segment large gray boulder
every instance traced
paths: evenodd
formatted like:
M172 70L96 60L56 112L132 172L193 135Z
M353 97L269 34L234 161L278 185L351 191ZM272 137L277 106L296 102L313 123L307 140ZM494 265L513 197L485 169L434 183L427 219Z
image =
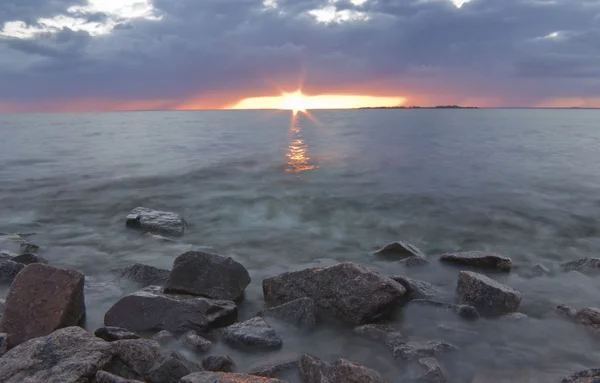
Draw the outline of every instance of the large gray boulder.
M597 383L600 379L600 368L594 368L592 369L585 370L578 372L574 373L563 379L561 383Z
M170 272L169 270L161 269L152 266L140 264L133 264L120 270L120 278L127 280L144 287L155 285L162 286L165 284Z
M358 363L341 358L332 364L325 362L314 356L306 354L300 357L300 373L304 383L384 383L385 381L378 372Z
M405 276L391 276L390 278L399 283L406 289L406 300L420 299L424 299L432 297L436 295L437 291L436 287L429 283L428 282L412 279Z
M600 258L584 258L582 259L568 262L561 264L561 270L565 272L576 271L588 275L600 275Z
M454 351L459 349L455 346L447 343L435 341L426 341L422 342L412 341L407 342L400 339L389 339L386 344L396 359L407 360L416 360L422 358L432 357Z
M10 283L14 280L21 270L23 270L25 266L23 264L15 262L13 257L9 258L0 258L0 283Z
M176 213L160 211L142 207L136 207L126 218L126 226L132 228L138 229L153 233L180 236L184 234L184 229L185 225L183 219Z
M425 259L426 255L415 246L407 242L403 241L397 241L387 245L375 252L375 255L381 256L390 259L400 260L415 256Z
M497 315L508 314L516 311L520 305L521 299L521 293L518 291L480 274L467 271L461 271L458 278L457 291L462 303L474 306L481 313L487 315Z
M232 347L244 349L276 349L282 347L282 341L273 328L268 325L261 317L256 317L243 322L237 323L225 328L221 332L221 337L225 343Z
M189 251L177 257L164 288L165 293L186 294L202 296L214 299L236 300L242 297L244 291L251 279L245 267L231 258L203 252Z
M78 325L83 319L85 315L84 290L84 275L74 270L60 269L41 264L33 264L28 266L19 274L12 284L6 300L5 311L0 324L0 332L8 333L8 347L11 348L30 339L47 335L60 328Z
M180 381L180 383L287 383L286 381L262 377L240 373L210 372L207 371L203 372L197 372L184 377Z
M95 337L78 327L70 327L58 330L47 336L35 338L23 343L7 352L0 360L0 383L22 383L27 382L38 383L78 383L87 382L94 378L95 374L105 366L111 359L113 355L111 344L99 338Z
M258 314L258 316L275 318L298 327L307 329L312 328L316 325L316 308L313 299L306 297L294 300L279 306L274 307L263 310Z
M363 324L377 319L389 313L402 299L406 291L403 286L360 265L348 262L326 267L317 267L293 272L289 272L263 280L263 291L265 300L270 303L280 304L304 297L309 297L313 299L320 314L333 316L343 321L353 324Z
M167 330L176 333L183 333L190 330L201 331L213 328L226 326L235 322L237 318L237 308L234 302L181 295L162 294L159 286L149 286L137 292L127 295L114 304L105 315L104 321L106 326L122 327L137 332Z
M503 271L510 271L512 267L512 262L510 258L495 253L479 251L470 251L466 252L445 253L441 257L441 261L452 263L459 265L470 266L476 268L491 269L495 269Z

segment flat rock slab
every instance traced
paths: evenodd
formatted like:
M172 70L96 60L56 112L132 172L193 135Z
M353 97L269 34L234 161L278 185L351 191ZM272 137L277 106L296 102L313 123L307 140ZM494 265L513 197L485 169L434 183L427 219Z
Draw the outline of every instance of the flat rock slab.
M213 299L236 300L242 297L245 289L251 281L249 274L245 267L231 258L203 252L190 251L178 256L175 260L164 289L165 293L185 294L203 296Z
M0 283L9 283L13 282L17 275L23 270L25 266L23 264L12 261L13 257L8 258L0 258Z
M413 341L405 342L393 338L386 343L395 358L405 360L415 360L423 358L433 357L457 350L459 349L455 346L447 343L435 341L417 342Z
M282 341L276 333L274 329L269 326L261 317L256 317L244 322L237 323L225 328L221 332L221 337L225 343L235 348L248 349L276 349L282 347Z
M400 260L415 256L422 258L426 258L426 255L415 246L407 242L403 241L397 241L387 245L375 252L375 255L381 256L387 258L392 258L396 260Z
M120 278L128 280L141 286L141 287L145 287L154 285L163 286L168 278L170 270L160 269L152 266L140 264L133 264L120 270Z
M388 313L402 300L406 291L403 286L392 280L376 273L361 265L347 262L327 267L317 267L293 272L289 272L264 280L262 285L265 300L270 303L280 304L304 297L309 297L313 299L320 315L330 315L343 321L357 325L363 324L380 318Z
M445 310L456 313L458 315L466 319L471 319L469 320L477 319L480 317L479 313L475 307L470 305L461 305L427 299L415 299L410 304L430 307Z
M47 336L35 338L23 343L7 352L0 360L0 382L7 383L39 382L50 383L78 383L91 381L99 369L100 370L110 361L113 355L111 344L99 338L95 337L78 327L70 327L58 330Z
M105 315L104 321L106 326L123 327L135 332L167 330L176 333L183 333L190 330L202 331L207 329L226 326L234 322L237 318L237 307L233 301L213 300L191 296L163 294L160 286L149 286L137 292L127 295L114 304Z
M143 382L138 380L134 380L126 379L110 373L103 371L98 371L95 377L95 383L145 383Z
M417 379L415 383L447 383L448 381L445 371L443 369L435 358L422 358L417 361L422 370L422 375Z
M600 275L600 258L584 258L579 260L563 263L560 267L563 272L576 271L588 275Z
M85 316L84 289L84 275L74 270L60 269L41 264L33 264L26 267L17 277L12 284L7 297L5 310L0 327L0 332L8 333L8 347L11 348L30 339L47 335L58 329L79 324Z
M497 315L508 314L516 311L520 305L521 299L521 293L492 279L477 273L466 271L460 271L457 286L457 291L462 303L474 306L481 313L485 315Z
M399 283L406 289L406 296L408 300L419 299L424 299L432 297L437 294L437 290L435 286L427 282L413 279L409 278L405 276L391 276L390 278Z
M274 307L263 310L257 315L264 317L269 317L274 318L298 327L307 329L312 328L316 325L316 308L313 299L307 297L294 300L279 306Z
M180 383L287 383L286 381L282 380L262 377L240 373L207 372L197 372L184 377L180 381Z
M142 207L136 207L126 218L126 226L128 227L147 231L152 233L179 236L183 235L185 226L183 219L176 213L160 211Z
M209 356L203 359L201 363L202 367L205 371L220 372L232 372L236 365L234 361L230 357L226 355L220 355L216 356Z
M441 261L462 265L470 266L475 268L494 269L505 271L510 271L512 267L512 262L510 258L494 253L479 251L471 251L467 252L460 252L443 254L441 257Z
M597 383L600 379L600 368L593 368L595 369L590 369L578 372L566 377L562 381L562 383Z
M94 331L94 335L106 341L111 342L121 340L128 340L139 339L140 336L126 329L118 327L101 327Z
M300 375L305 383L381 383L385 383L385 381L378 372L358 363L341 358L332 364L325 362L314 356L306 354L300 357Z

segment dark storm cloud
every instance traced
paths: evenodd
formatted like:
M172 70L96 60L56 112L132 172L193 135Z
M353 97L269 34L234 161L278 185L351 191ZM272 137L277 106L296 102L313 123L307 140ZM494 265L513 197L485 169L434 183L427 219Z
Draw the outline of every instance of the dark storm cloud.
M339 23L318 23L307 12L330 5L327 0L278 0L276 9L267 9L258 0L154 0L154 7L162 19L157 21L139 19L124 21L108 35L92 37L85 32L64 31L27 40L7 39L0 42L0 83L0 101L44 100L53 97L183 98L210 92L264 90L270 81L295 80L305 70L307 86L320 89L351 83L362 84L385 79L388 87L420 89L428 93L455 91L474 96L519 94L518 103L534 103L542 97L587 96L600 86L600 0L474 0L459 9L447 0L413 1L369 0L361 6L342 0L335 3L338 11L359 12L370 19ZM35 21L35 17L47 17L76 3L72 1L3 0L0 10L3 20ZM107 15L86 15L101 23Z

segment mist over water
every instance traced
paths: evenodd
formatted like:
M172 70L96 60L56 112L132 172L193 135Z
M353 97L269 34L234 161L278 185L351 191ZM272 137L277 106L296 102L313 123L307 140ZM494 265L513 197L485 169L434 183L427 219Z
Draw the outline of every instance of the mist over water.
M104 312L132 287L117 284L115 270L136 262L170 269L175 256L193 248L232 256L249 269L252 280L240 309L240 320L248 319L264 307L261 280L288 271L345 261L358 262L384 274L401 274L433 283L440 291L440 300L454 301L458 269L437 263L440 253L461 250L491 250L511 257L516 266L511 274L490 276L523 292L520 310L530 317L520 321L503 318L465 322L451 314L408 305L394 318L400 330L412 339L447 341L460 347L462 351L440 358L454 375L466 382L551 382L580 369L595 367L600 355L599 343L585 329L555 314L555 307L562 302L578 308L599 306L600 280L574 273L528 279L530 267L540 263L553 270L562 262L600 255L600 111L577 110L359 110L351 111L317 111L291 119L290 111L146 112L60 115L0 115L0 233L33 233L28 239L42 247L42 254L53 266L75 268L86 274L87 329L93 330L102 324ZM211 353L228 353L242 372L257 362L309 352L330 360L341 357L365 363L395 382L410 373L411 365L395 361L385 346L354 336L351 329L322 325L310 334L276 324L285 345L281 351L268 353L241 353L219 343ZM182 214L188 224L185 236L172 243L158 243L124 227L125 215L138 205ZM375 258L371 253L380 246L398 239L409 241L428 254L431 266L406 270L399 264ZM466 330L462 332L440 329L439 325ZM4 296L9 287L0 285L0 295Z

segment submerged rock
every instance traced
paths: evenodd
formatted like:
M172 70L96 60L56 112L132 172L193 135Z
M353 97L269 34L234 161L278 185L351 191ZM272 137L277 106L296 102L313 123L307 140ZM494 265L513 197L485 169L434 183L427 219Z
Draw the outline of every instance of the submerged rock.
M415 256L421 258L426 258L426 255L422 252L415 246L407 242L403 241L397 241L387 245L375 252L375 255L382 256L395 259L400 260Z
M164 289L165 293L171 293L197 295L215 299L236 300L242 297L244 291L250 282L250 277L245 267L231 258L203 252L190 251L178 256L175 260L172 271L170 273Z
M408 300L429 298L434 296L438 293L436 287L431 284L427 282L422 281L413 279L403 276L391 276L390 278L399 283L406 289L406 297Z
M175 342L176 338L175 338L174 334L169 331L165 330L162 330L154 335L151 339L156 341L163 346L173 342Z
M403 335L395 328L388 325L378 324L369 324L356 327L353 329L354 333L360 336L376 341L385 341L391 338L397 338L402 339Z
M36 263L47 264L48 264L48 261L43 257L33 253L25 253L17 256L12 259L12 261L22 264L27 265Z
M0 283L9 283L13 282L17 275L23 270L25 266L23 264L15 262L11 259L15 259L12 256L10 259L6 258L0 258Z
M222 300L214 300L191 296L163 294L159 286L149 286L137 292L127 295L114 304L105 315L104 321L106 326L112 326L123 327L136 332L167 330L176 333L181 333L193 330L202 332L207 329L226 326L234 322L237 318L237 308L234 302Z
M583 259L567 262L560 265L562 272L576 271L584 274L591 275L600 275L600 258L583 258Z
M98 370L102 369L110 360L113 354L111 344L99 338L95 337L78 327L69 327L58 330L47 336L35 338L23 343L7 352L0 360L0 382L7 383L41 382L46 383L73 383L88 382L94 377Z
M144 383L144 382L137 380L132 380L123 378L113 374L111 374L105 371L98 371L95 376L95 383Z
M600 379L600 368L594 368L575 373L566 377L562 381L562 383L597 383Z
M17 254L13 252L6 250L0 250L0 260L4 259L11 260L15 257L17 256Z
M155 241L160 242L170 243L175 242L173 239L156 234L148 233L147 232L144 236L145 238L150 239Z
M105 341L110 342L121 340L127 340L140 339L139 335L136 334L126 329L118 327L102 327L95 330L94 334L95 336L105 340Z
M521 300L521 293L518 291L502 284L483 275L472 272L464 271L460 271L457 286L457 292L463 303L471 305L477 308L477 310L483 314L490 315L500 315L515 312L519 307Z
M180 236L184 234L184 221L178 214L170 212L159 211L143 207L136 207L126 218L126 226L132 228L144 230L153 233L172 235Z
M313 328L316 324L316 308L313 299L307 297L303 298L300 298L281 305L263 310L257 315L264 317L272 317L301 328Z
M233 347L245 349L276 349L282 347L282 341L276 333L274 329L269 326L261 317L256 317L244 322L237 323L222 329L221 336L224 342Z
M239 373L208 372L197 372L184 377L180 381L180 383L256 383L288 383L282 380L267 378Z
M300 357L300 373L304 383L349 383L353 382L358 383L384 383L385 381L378 372L358 363L341 358L332 364L325 362L314 356L306 354Z
M426 306L432 307L449 311L453 312L466 319L478 319L480 315L476 308L470 305L460 305L449 303L426 299L416 299L411 302L411 304Z
M437 360L434 358L422 358L418 360L418 362L422 369L422 375L417 379L415 383L447 383L448 380L444 371Z
M457 350L459 349L457 347L447 343L435 341L417 342L413 341L405 342L398 339L390 339L386 344L396 359L413 360L422 358L433 357Z
M279 304L305 297L309 297L313 299L320 314L331 315L343 321L358 325L377 319L390 312L403 297L406 291L403 286L364 267L350 262L324 267L317 267L293 272L289 272L263 280L263 291L266 302Z
M19 243L19 248L21 253L36 253L40 250L39 246L30 242L24 241Z
M217 356L210 356L203 359L201 363L203 369L207 371L220 372L232 372L236 365L234 361L230 357L226 355L221 355Z
M584 325L596 335L600 335L600 309L591 307L578 310L565 305L559 305L557 308L558 311L566 315L573 320Z
M133 264L120 270L120 278L123 278L140 285L144 287L155 285L163 286L168 278L170 270L160 269L152 266L140 264Z
M5 310L0 327L0 332L8 333L8 347L11 348L30 339L47 335L60 328L78 325L83 319L85 315L84 290L84 275L74 270L60 269L40 264L33 264L28 266L19 274L12 284L7 297Z
M467 252L460 252L443 254L440 259L445 262L461 265L465 265L477 268L494 269L505 271L510 271L512 267L512 262L510 258L497 254L488 252L476 251L469 251Z
M206 352L212 347L212 343L206 339L198 335L196 331L191 330L184 334L179 340L186 346L194 350L202 352Z
M427 259L417 256L414 256L407 258L400 261L397 263L407 268L412 268L424 266L429 265L430 263Z

